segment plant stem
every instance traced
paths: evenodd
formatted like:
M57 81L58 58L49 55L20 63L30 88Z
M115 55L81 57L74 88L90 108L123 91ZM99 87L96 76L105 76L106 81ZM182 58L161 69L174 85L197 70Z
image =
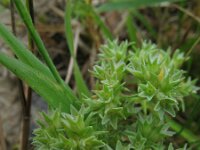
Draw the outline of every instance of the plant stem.
M194 142L200 141L200 137L193 134L189 129L183 128L184 127L180 125L180 124L169 118L167 118L167 121L172 129L178 133L189 142L191 143Z
M186 55L186 58L190 55L192 51L195 47L200 41L200 36L199 36L196 41L195 41L191 47L188 51Z
M14 13L15 15L14 10L14 4L13 0L11 0L10 3L11 19L11 23L12 29L13 34L16 35L16 29L15 21L15 17Z
M28 149L29 127L30 122L29 115L28 115L30 111L31 92L30 88L28 86L28 91L27 93L28 97L26 102L26 98L25 96L23 83L20 79L16 79L18 80L18 85L20 98L22 103L22 107L23 115L21 137L20 142L21 150L25 150ZM11 21L12 31L15 36L16 36L16 24L15 19L14 4L13 0L11 0L10 3L11 17Z
M20 146L21 146L21 150L27 150L29 145L29 140L30 126L31 110L32 93L32 89L29 87L28 87L26 96L27 94L26 102L24 104L23 116L22 129L21 141ZM26 0L26 5L32 19L32 20L34 24L34 16L33 1L31 0ZM30 32L28 32L28 46L31 51L34 52L34 43L31 37Z

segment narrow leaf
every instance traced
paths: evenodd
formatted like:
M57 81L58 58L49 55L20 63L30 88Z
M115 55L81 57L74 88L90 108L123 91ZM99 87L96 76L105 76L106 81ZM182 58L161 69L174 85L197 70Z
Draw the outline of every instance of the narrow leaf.
M27 65L31 68L37 70L38 72L42 72L42 74L50 79L54 82L56 82L56 81L49 69L45 64L44 64L37 58L28 50L26 48L13 34L9 31L8 30L4 25L0 23L0 37L4 40L6 44L8 44L13 52L21 61L22 62ZM73 100L77 100L77 99L70 87L68 85L64 85L63 88L64 91L65 89L65 93L69 94L67 96L68 98ZM15 68L17 69L19 66Z
M108 2L102 5L97 8L98 12L104 12L108 11L123 10L131 9L135 8L135 9L146 6L150 6L164 2L171 2L184 1L182 0L120 0L122 1L117 0L119 1Z
M130 39L131 43L132 42L138 43L137 34L137 32L135 24L133 23L132 16L130 13L127 18L126 25L128 33L128 35Z
M103 33L106 37L107 38L110 40L113 40L114 39L112 34L104 22L96 11L92 8L91 9L94 20L98 26L99 26Z
M75 79L77 86L78 90L80 93L81 94L83 93L85 95L90 95L90 93L86 84L84 80L79 67L76 59L74 53L74 46L73 35L71 23L71 14L72 12L71 7L72 9L71 4L71 0L68 0L67 3L65 14L65 25L67 42L69 46L70 53L73 58L74 62L74 73Z
M43 43L40 37L33 24L31 17L28 12L27 8L25 6L22 2L21 0L14 0L14 2L19 13L19 14L24 22L27 28L35 43L38 48L38 49L40 53L44 59L49 68L57 82L60 84L64 85L64 83L56 69L56 68L53 63Z
M47 76L52 79L54 79L51 73L47 67L37 58L18 40L20 39L18 39L9 31L8 30L4 25L0 23L0 38L2 38L6 44L10 47L12 51L21 61L30 66L34 68L39 71L41 71Z
M33 68L14 58L9 57L1 52L0 55L0 63L2 64L15 74L17 76L21 79L23 80L33 89L46 100L49 105L54 108L59 108L63 111L65 112L69 112L70 110L70 106L72 103L72 99L68 95L61 85L60 85L51 79L41 72Z

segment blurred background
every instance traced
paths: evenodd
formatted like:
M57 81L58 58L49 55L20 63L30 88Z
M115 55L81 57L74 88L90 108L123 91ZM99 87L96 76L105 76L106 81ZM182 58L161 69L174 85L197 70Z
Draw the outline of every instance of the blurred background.
M100 45L110 39L117 39L120 41L127 40L131 42L135 42L139 47L144 40L155 42L160 47L167 50L170 46L173 52L177 49L189 54L190 59L181 67L188 72L186 75L199 79L200 77L200 65L199 61L200 55L200 0L84 0L74 0L72 22L74 36L76 56L83 75L90 89L93 88L95 80L88 71L92 67L96 60ZM68 46L66 43L65 35L64 22L65 0L33 0L34 10L35 25L43 40L54 62L62 77L67 81L74 90L76 89L72 75L70 56ZM4 139L7 149L18 149L19 145L21 130L21 125L23 114L23 106L20 97L17 78L3 67L0 65L0 138ZM180 112L175 119L182 125L182 129L187 128L196 135L200 137L200 98L199 93L190 97L185 100L185 112ZM11 9L9 0L0 0L0 21L5 24L11 29L13 22L13 18L15 18L15 22L16 36L27 45L28 41L27 31L14 8ZM30 140L32 131L36 126L36 121L39 117L39 111L47 111L47 106L37 94L33 92L32 95L31 114L30 133ZM187 141L179 137L178 133L172 140L176 139L175 144L182 145ZM12 55L7 46L0 40L0 50ZM195 143L192 143L191 146L195 149ZM198 80L197 85L200 86L200 80ZM11 10L14 12L14 16L11 15ZM92 9L86 6L88 5L92 6Z

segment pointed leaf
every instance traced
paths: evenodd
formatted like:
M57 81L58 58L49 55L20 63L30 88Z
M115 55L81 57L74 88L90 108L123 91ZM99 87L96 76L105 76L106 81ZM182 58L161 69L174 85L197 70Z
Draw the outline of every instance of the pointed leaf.
M70 53L73 58L74 62L74 74L78 90L79 90L81 96L81 94L83 94L89 96L90 94L90 93L86 84L84 80L79 67L76 59L74 53L74 45L72 29L71 22L71 14L72 12L71 7L72 9L71 4L71 0L68 0L67 3L65 14L65 26L66 32L65 32L67 40L67 42L69 46Z
M4 25L0 23L0 36L4 41L11 49L14 54L23 62L32 67L38 70L38 71L42 71L45 75L52 79L53 79L53 77L51 73L47 67L29 51L19 40L19 39L16 38Z
M36 45L37 46L40 53L44 59L49 68L52 73L54 77L58 83L63 85L64 87L64 83L56 69L56 68L53 63L44 45L44 44L41 39L33 24L30 14L29 14L27 9L21 0L14 0L14 2L19 13L19 14L24 22L30 34Z
M149 6L161 3L162 2L171 2L184 1L182 0L125 0L127 1L121 0L122 1L118 0L119 1L114 1L108 2L104 4L97 8L98 11L101 12L111 11L118 10L126 10L130 9L143 7L145 6Z
M70 104L72 104L72 100L65 91L60 85L41 72L33 68L14 58L9 57L6 55L2 53L0 53L0 63L4 65L5 66L16 75L21 79L27 82L28 85L33 89L46 100L48 104L54 108L59 108L63 111L65 112L69 112L70 110Z

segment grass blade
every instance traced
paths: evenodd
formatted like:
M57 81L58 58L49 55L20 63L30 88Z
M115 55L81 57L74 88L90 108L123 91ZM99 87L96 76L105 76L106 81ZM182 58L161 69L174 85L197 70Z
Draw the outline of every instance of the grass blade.
M0 23L0 36L4 41L10 47L13 52L21 61L30 66L36 69L37 70L42 72L47 76L52 79L54 79L49 69L30 52L15 36L9 31L8 30L4 25Z
M26 48L13 34L9 31L8 30L4 25L0 23L0 36L4 41L7 45L9 45L14 54L21 60L21 63L26 64L24 65L29 66L29 71L30 69L37 70L38 73L43 74L44 77L48 78L51 82L55 82L56 84L56 81L49 69L45 64L44 64L37 58L28 50ZM71 89L68 85L64 84L62 85L65 85L61 87L63 88L65 95L66 101L71 100L76 100L77 102L77 97L76 97ZM17 64L15 69L19 69L20 68L20 64L18 67ZM57 99L54 99L55 103L57 102ZM29 83L26 79L25 81L29 84ZM6 67L9 69L12 69L10 68ZM6 65L5 62L4 65ZM28 67L24 68L26 69ZM33 89L35 90L34 87ZM25 71L27 70L23 70ZM47 86L48 88L48 85ZM41 95L42 97L42 94Z
M137 30L135 24L133 22L131 14L129 14L127 18L126 24L127 30L128 35L131 42L133 42L138 43L137 34Z
M40 37L33 24L30 16L27 9L24 4L23 4L21 0L14 0L14 2L19 13L27 28L30 34L36 45L37 46L40 53L44 59L49 68L57 82L60 84L64 85L64 83L56 69L56 68L53 63L43 43Z
M67 3L65 14L65 28L66 30L65 35L66 33L67 42L69 46L70 53L73 58L74 62L74 73L75 79L77 86L78 90L80 93L80 94L84 93L82 94L89 96L90 94L90 93L86 84L83 78L79 67L74 54L74 46L73 35L71 23L71 14L72 12L71 7L72 9L71 4L71 0L68 0Z
M107 39L112 40L114 39L112 34L106 25L102 20L101 18L95 10L94 11L92 7L91 9L94 20L96 23L100 28L106 37Z
M126 10L136 8L134 9L146 6L151 6L159 3L166 2L171 2L184 1L182 0L120 0L122 1L118 1L108 2L102 5L97 8L98 12L105 12L109 11L122 10Z
M37 46L40 53L43 57L53 76L57 82L63 86L63 88L68 95L66 96L69 98L75 100L77 100L77 98L73 93L70 87L64 83L64 82L61 78L56 69L42 41L32 22L31 18L26 7L25 6L22 2L21 0L14 0L15 4L18 11L26 26L36 45Z
M2 64L15 74L17 76L21 79L23 80L33 89L46 100L49 105L54 108L59 108L63 111L65 112L69 112L70 106L72 103L72 99L68 98L66 93L62 86L43 74L42 72L35 69L14 58L9 57L6 55L2 53L0 53L0 63Z

